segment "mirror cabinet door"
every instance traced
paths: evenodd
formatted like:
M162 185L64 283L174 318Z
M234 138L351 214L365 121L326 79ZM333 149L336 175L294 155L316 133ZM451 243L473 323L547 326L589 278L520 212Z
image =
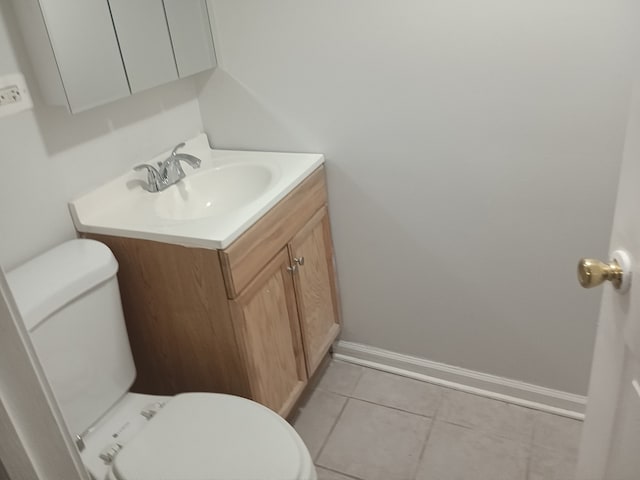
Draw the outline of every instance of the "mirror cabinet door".
M134 93L178 79L178 75L162 1L158 0L109 0L114 25L117 35L131 91Z
M107 1L85 0L40 0L40 5L48 30L48 35L55 53L55 59L70 109L74 113L85 110L130 95L130 92Z
M126 97L134 93L215 67L216 62L208 10L206 0L13 0L45 99L51 105L67 105L73 114Z
M167 21L169 28L179 75L181 78L212 68L216 66L216 62L212 36L206 0L164 0Z

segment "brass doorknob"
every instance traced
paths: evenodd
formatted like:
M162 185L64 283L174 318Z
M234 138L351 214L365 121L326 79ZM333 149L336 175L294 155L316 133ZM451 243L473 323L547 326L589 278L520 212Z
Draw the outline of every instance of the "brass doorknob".
M595 259L582 258L579 262L577 272L580 285L585 288L591 288L599 285L608 280L612 282L613 286L617 289L621 288L624 272L618 261L614 259L608 264Z

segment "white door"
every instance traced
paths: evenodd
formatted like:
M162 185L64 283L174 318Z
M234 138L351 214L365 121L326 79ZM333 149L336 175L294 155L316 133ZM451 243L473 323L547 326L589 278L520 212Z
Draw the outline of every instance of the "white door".
M611 251L622 249L627 251L631 258L630 272L623 272L631 281L629 292L621 293L611 284L605 285L603 294L591 376L586 414L576 476L576 480L640 480L640 209L640 81L636 86L631 105L611 240Z

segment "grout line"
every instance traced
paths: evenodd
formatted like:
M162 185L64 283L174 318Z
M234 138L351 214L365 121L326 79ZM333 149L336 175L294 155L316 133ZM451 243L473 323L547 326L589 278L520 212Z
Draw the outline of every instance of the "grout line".
M322 443L321 447L318 451L314 460L314 464L319 459L326 445L336 426L342 417L347 405L350 400L351 399L347 397L342 407L326 437Z
M536 425L538 421L538 415L534 415L534 420L533 418L532 428L529 445L528 456L525 471L525 480L528 480L530 477L531 467L533 455L534 442Z
M476 432L484 435L501 439L516 443L525 446L531 445L530 444L528 439L519 439L509 435L502 433L498 431L476 426L471 426L453 421L449 420L438 419L439 423L444 423Z
M429 427L426 438L417 463L412 476L413 479L416 479L420 468L422 464L429 442L439 414L441 409L444 402L445 394L444 389L440 393L436 408Z
M527 460L525 468L525 474L524 479L527 480L530 478L531 465L532 461L532 450L530 449L529 451Z
M532 429L529 439L514 438L513 436L488 428L477 426L471 426L463 423L459 423L454 420L440 417L440 410L444 401L444 394L443 396L443 400L439 406L437 414L437 419L442 422L472 430L474 430L484 434L505 439L525 445L531 445L533 438L533 432L535 427L536 415L537 410L524 407L500 400L494 399L488 399L488 400L502 403L507 406L512 406L524 408L532 412ZM479 398L486 399L488 398L471 393L467 395L473 395ZM447 390L456 392L455 390L447 389Z
M453 420L440 416L445 402L446 395L443 393L442 397L437 409L434 419L435 420L452 425L470 430L476 431L486 435L497 437L521 444L527 445L527 440L518 439L491 429L459 423ZM530 435L533 436L533 427ZM529 441L530 443L532 440L532 436ZM500 400L494 400L500 403ZM502 402L510 405L508 402ZM452 389L445 389L448 390Z
M361 373L356 382L352 392L348 394L333 392L329 390L321 389L338 395L346 396L350 398L371 404L388 408L406 413L420 416L425 418L434 419L443 397L444 390L451 390L446 387L435 385L434 386L442 390L440 393L440 399L433 415L428 415L385 404L380 403L361 397L355 396L354 392L356 391L359 384L367 371L381 372L378 370L365 366L361 366ZM407 378L396 374L390 373L392 375L403 378ZM345 362L341 360L337 361L344 363L351 363L349 362ZM387 371L382 373L388 373Z
M436 420L434 416L431 420L428 431L417 462L412 473L411 479L416 479L427 449L428 444L432 433L436 423Z
M534 414L534 417L532 423L532 428L530 436L530 443L532 447L534 444L535 438L535 434L536 426L539 420L537 415Z
M356 398L351 396L344 393L341 393L330 390L325 388L315 387L308 392L308 396L311 397L315 391L320 391L326 393L327 393L348 399L349 398Z
M431 419L435 419L435 415L427 415L407 410L397 407L379 403L366 399L358 397L348 397L351 399L359 401L373 405L382 407L409 414L419 416L423 418Z
M361 370L357 380L354 385L353 389L350 395L354 395L353 394L357 389L365 374L368 369L365 367L361 366Z
M443 388L440 394L440 398L437 405L433 418L434 420L438 418L439 418L444 402L445 404L446 391L447 389L443 387Z
M365 480L360 477L354 476L355 475L345 473L335 469L326 467L321 465L315 465L318 467L331 472L336 473L342 476L344 476L350 479L359 480Z
M366 370L373 370L370 368L359 365L356 365L352 363L336 359L332 357L327 367L323 373L322 377L324 377L331 368L333 363L337 363L351 366L351 367L355 366L359 367L360 371L358 376L354 383L353 387L349 393L341 392L337 392L333 390L321 386L321 382L322 378L319 378L313 388L314 390L318 389L324 391L350 398L354 398L353 393L357 387L363 376Z

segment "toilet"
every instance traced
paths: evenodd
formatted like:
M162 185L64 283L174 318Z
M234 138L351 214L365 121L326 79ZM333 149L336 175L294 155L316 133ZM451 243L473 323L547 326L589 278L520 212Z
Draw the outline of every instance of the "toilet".
M103 244L92 240L78 239L64 243L8 273L7 278L40 362L58 403L69 431L73 436L85 466L94 480L316 480L317 476L309 453L302 440L287 422L268 408L245 398L215 393L184 393L172 397L137 394L129 392L136 373L125 326L116 276L118 264L110 250Z

